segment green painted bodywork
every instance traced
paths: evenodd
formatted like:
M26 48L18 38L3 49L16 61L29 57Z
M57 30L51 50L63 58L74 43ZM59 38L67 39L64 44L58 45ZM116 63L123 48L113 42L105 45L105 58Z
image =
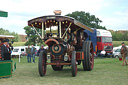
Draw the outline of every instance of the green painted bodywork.
M0 61L0 78L3 77L8 77L12 76L12 60L3 60L5 61Z
M2 11L0 11L0 17L8 17L8 12Z

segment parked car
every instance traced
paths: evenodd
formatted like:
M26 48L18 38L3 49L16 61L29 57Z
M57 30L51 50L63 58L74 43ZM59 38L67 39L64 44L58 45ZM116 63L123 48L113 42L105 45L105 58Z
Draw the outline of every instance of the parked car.
M121 56L120 52L121 48L117 48L113 53L114 57L117 58L121 57Z
M123 47L121 46L117 46L119 47L114 47L113 50L114 53L116 49L117 51L117 49Z

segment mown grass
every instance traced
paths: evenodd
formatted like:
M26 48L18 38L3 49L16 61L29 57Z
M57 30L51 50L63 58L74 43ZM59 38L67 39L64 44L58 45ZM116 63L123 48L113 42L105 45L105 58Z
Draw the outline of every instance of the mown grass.
M113 45L114 47L119 46L120 46L122 42L125 42L126 45L128 45L128 41L113 41ZM24 46L25 42L15 42L11 45L16 46Z
M126 46L127 44L128 46L128 41L113 41L113 45L114 47L119 46L120 46L122 42L124 42Z
M45 76L44 77L40 77L39 75L38 68L38 57L36 57L36 63L27 63L27 61L26 57L24 57L20 60L22 61L19 63L17 58L13 59L12 60L17 63L17 67L16 71L12 73L12 77L8 78L4 78L0 79L0 85L128 85L128 66L122 66L122 62L120 61L116 58L109 58L99 59L95 59L94 69L91 71L83 71L83 69L82 65L78 65L78 72L76 77L72 77L71 74L71 67L67 66L66 65L62 71L53 71L50 65L47 66L47 72Z
M14 46L24 46L25 42L15 42L11 45Z

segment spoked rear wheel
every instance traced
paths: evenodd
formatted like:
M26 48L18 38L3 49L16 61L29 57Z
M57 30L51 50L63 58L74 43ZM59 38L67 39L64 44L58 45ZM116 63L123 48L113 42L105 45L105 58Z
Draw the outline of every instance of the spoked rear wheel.
M47 53L46 53L43 51L41 51L39 55L39 59L38 66L39 73L41 77L45 75L46 74L46 70L47 64L46 66L47 58Z
M76 51L73 51L72 54L71 64L72 76L75 77L77 73L77 69L76 56Z

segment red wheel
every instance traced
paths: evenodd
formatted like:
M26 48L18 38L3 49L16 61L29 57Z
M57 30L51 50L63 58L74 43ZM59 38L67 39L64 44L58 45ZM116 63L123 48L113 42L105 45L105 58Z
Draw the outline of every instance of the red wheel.
M72 54L71 64L72 76L75 77L77 73L77 69L76 58L76 51L73 51Z
M93 46L91 41L85 41L83 44L84 58L83 63L83 67L84 71L87 70L87 71L91 71L93 69L94 63L94 57L93 50Z
M46 64L47 58L46 54L48 54L43 51L41 51L39 55L39 61L38 65L39 73L41 77L45 75L46 73L46 69L47 65Z

